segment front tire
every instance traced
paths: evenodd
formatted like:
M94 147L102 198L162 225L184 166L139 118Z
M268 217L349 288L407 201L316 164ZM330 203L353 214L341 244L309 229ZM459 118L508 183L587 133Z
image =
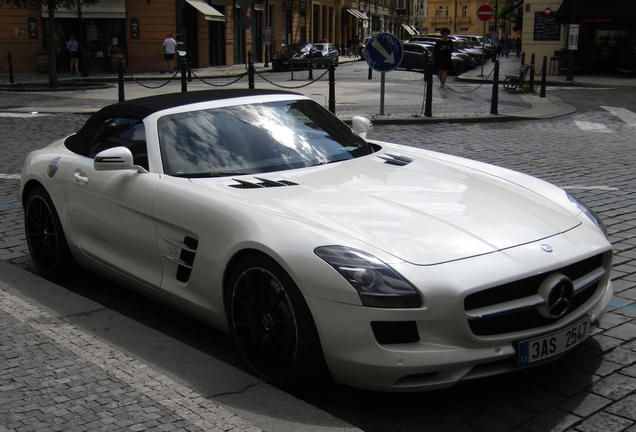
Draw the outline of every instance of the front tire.
M243 259L233 270L227 289L226 307L230 332L245 364L251 373L264 381L277 386L286 387L306 383L309 377L316 377L318 371L323 369L324 362L316 328L309 310L299 290L289 275L272 259L263 255L252 255Z
M34 264L39 273L46 279L57 282L69 277L75 267L75 263L67 243L58 215L50 197L43 187L37 186L28 193L25 203L25 231L30 254Z

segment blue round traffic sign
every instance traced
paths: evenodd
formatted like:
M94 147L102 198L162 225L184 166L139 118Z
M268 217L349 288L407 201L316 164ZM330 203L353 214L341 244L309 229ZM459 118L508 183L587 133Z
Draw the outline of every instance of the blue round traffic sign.
M398 67L402 59L403 51L400 40L391 33L381 33L371 37L365 47L366 63L374 70L380 72L388 72Z

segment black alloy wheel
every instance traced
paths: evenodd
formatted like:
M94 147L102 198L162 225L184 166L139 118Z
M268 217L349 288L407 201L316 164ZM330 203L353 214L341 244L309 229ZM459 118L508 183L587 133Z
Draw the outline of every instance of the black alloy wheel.
M322 355L316 329L307 306L300 292L286 272L271 258L255 254L243 260L234 270L230 281L227 302L228 321L233 338L246 366L256 376L269 383L285 387L297 384L313 374L321 367Z
M75 261L72 256L62 229L60 221L54 206L47 192L41 187L36 187L27 195L25 210L25 230L28 245L32 259L39 273L45 278L52 281L59 281L69 276Z

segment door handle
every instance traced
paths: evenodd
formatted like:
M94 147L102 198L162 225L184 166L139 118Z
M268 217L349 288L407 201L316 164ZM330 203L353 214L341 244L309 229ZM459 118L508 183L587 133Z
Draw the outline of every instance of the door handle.
M85 173L80 171L76 171L73 175L75 182L83 185L87 185L89 181L88 178Z

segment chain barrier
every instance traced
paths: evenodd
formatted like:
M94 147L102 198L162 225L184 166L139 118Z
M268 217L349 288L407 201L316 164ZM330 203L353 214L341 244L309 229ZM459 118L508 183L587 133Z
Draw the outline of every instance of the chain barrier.
M479 84L476 88L466 91L462 91L456 90L451 87L447 85L444 86L444 88L448 88L451 91L458 94L469 94L474 92L478 90L483 86L486 84L491 84L487 82L489 77L494 73L494 68L486 78L485 78L483 83Z
M168 81L158 86L149 86L144 84L140 81L136 79L128 69L124 66L124 69L131 78L138 84L145 88L150 89L158 89L163 87L170 83L171 81L175 79L175 78L179 72L180 71L176 71L172 77L170 77Z
M327 68L327 69L323 74L309 82L301 85L295 86L284 86L276 83L269 80L263 76L257 71L255 71L255 74L259 76L262 79L270 84L274 85L276 87L289 90L298 89L309 86L309 85L313 84L318 81L322 78L329 72L329 68Z
M211 82L209 82L202 78L197 75L196 74L193 70L188 67L188 71L197 79L201 81L202 83L215 87L225 87L236 83L248 75L248 73L247 72L242 74L236 79L232 81L222 84L215 84Z

